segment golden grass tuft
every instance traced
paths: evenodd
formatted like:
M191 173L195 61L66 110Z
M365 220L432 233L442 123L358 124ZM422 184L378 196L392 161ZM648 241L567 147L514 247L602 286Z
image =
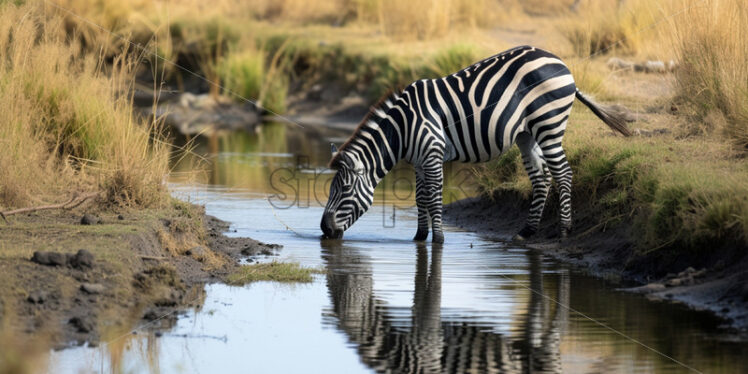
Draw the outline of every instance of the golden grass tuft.
M665 46L661 41L672 23L664 22L671 17L677 17L677 11L688 5L678 0L669 0L657 2L642 0L595 0L580 2L578 12L562 18L559 23L559 29L572 46L575 54L582 57L599 54L610 53L619 53L633 55L643 53L651 57L663 57L668 51L663 52Z
M675 24L676 41L681 67L676 71L678 92L681 98L694 108L700 121L695 127L706 132L717 131L744 150L748 150L748 63L748 12L742 0L707 0L703 5L689 10L685 16L685 22Z
M0 142L6 143L0 158L0 205L7 207L27 205L42 200L67 199L70 189L103 190L111 203L147 206L159 204L167 194L162 180L167 175L169 151L155 123L142 123L134 118L131 101L128 95L133 65L125 52L115 58L107 73L103 73L103 62L97 55L84 52L79 43L68 41L62 26L63 20L55 16L47 17L40 8L32 4L18 6L4 2L0 7L0 48L7 53L0 63L0 101L6 103L0 110Z

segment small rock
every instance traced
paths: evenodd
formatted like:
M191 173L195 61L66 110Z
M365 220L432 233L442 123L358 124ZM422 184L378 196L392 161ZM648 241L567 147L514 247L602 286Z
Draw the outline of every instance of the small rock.
M208 249L203 246L197 246L192 248L185 252L186 255L194 258L199 261L203 261L206 257L208 252Z
M160 316L158 315L156 311L153 310L149 310L144 314L143 319L148 320L146 321L151 321L159 319Z
M678 278L674 278L667 281L665 285L668 287L675 287L680 286L683 282L683 280Z
M28 296L27 301L32 303L35 304L42 304L46 300L47 296L44 292L40 291L34 291Z
M62 253L56 252L49 252L48 255L48 259L49 261L48 265L55 266L66 266L67 264L68 259L66 255Z
M87 250L81 248L72 258L70 264L74 267L80 269L89 268L93 268L94 256Z
M688 268L682 271L678 274L678 277L681 278L687 276L696 272L694 268L692 267L688 267Z
M83 225L93 225L98 224L101 222L100 218L92 214L84 214L84 215L81 219L80 223Z
M666 288L664 284L660 283L650 283L643 286L631 289L631 291L643 293L652 293L664 290Z
M73 317L67 322L76 328L78 332L83 333L88 333L94 330L94 325L90 318L86 317Z
M705 268L702 269L693 273L692 276L694 278L699 278L707 274L707 269Z
M80 289L85 292L93 295L102 293L105 291L105 287L103 285L99 284L86 283L82 283Z
M31 259L32 262L37 263L43 265L49 265L49 252L37 251L35 251Z

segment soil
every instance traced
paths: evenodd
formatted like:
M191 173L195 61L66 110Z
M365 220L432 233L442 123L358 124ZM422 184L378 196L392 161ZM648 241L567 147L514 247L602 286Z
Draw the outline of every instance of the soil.
M553 208L547 208L538 233L526 241L516 242L511 239L522 228L529 206L527 199L518 193L504 192L491 197L485 196L465 199L445 206L444 217L446 222L467 230L479 232L490 238L539 251L553 258L573 265L580 270L594 276L606 279L624 290L641 294L653 301L681 303L693 309L710 311L724 320L724 327L744 334L748 329L748 260L747 251L738 244L733 246L695 253L678 253L654 251L646 252L638 249L634 240L636 233L631 222L622 222L607 224L597 219L590 202L579 201L574 209L574 231L569 238L560 241L558 233L557 215ZM558 203L549 199L548 207Z
M115 336L129 333L133 326L144 326L152 329L169 328L176 319L177 312L190 307L200 307L204 299L204 283L221 281L242 262L253 262L255 257L275 254L282 246L262 243L252 239L224 236L229 227L227 223L202 213L202 209L194 208L196 227L189 229L184 214L170 210L154 212L99 212L85 215L89 224L81 224L83 213L59 212L34 213L23 216L14 216L10 224L0 224L0 313L0 340L20 334L48 337L51 347L60 348L83 344L95 346Z

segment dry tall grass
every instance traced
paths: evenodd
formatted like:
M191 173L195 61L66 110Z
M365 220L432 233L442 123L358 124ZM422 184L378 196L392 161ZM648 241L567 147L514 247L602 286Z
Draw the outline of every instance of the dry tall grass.
M677 86L680 96L694 107L701 120L695 128L707 131L716 130L745 150L748 150L748 62L748 10L743 0L707 0L703 5L689 10L684 18L684 22L675 23L676 42L681 66L677 73Z
M395 40L428 39L442 36L456 29L467 27L479 27L488 26L509 10L517 9L517 1L463 0L415 0L409 1L387 0L316 0L312 1L290 0L268 0L256 2L255 18L294 23L326 23L337 25L355 22L373 24L385 35Z
M0 61L0 117L0 142L4 143L0 155L0 205L6 207L27 205L37 202L68 198L69 190L103 189L110 201L127 204L152 205L162 201L165 195L163 179L168 172L169 151L152 124L139 123L133 116L131 101L127 96L131 65L123 54L116 58L105 75L102 71L102 59L95 54L85 53L79 42L67 42L63 18L46 15L37 4L17 5L6 3L0 5L0 49L7 53Z
M589 0L580 2L577 12L559 20L559 27L561 32L571 44L576 55L581 56L587 56L596 54L611 53L657 55L672 53L662 41L673 22L667 22L668 17L675 17L674 13L688 5L687 1L673 0L656 1L640 0Z

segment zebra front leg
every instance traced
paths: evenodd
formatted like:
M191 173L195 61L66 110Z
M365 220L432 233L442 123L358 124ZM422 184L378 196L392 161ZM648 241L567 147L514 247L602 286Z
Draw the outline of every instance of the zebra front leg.
M442 227L442 201L443 179L443 158L440 156L430 158L427 163L423 166L423 170L425 183L425 194L424 201L426 205L430 220L432 233L432 242L437 243L444 243L444 237Z
M426 189L423 170L416 166L415 178L416 176L416 201L418 212L418 227L417 232L413 240L418 241L425 241L429 233L429 216L426 201Z
M514 236L513 240L524 240L536 233L539 225L550 188L551 182L551 176L544 159L540 148L529 133L523 132L518 135L516 142L521 152L524 166L532 185L532 198L527 220L524 227Z

